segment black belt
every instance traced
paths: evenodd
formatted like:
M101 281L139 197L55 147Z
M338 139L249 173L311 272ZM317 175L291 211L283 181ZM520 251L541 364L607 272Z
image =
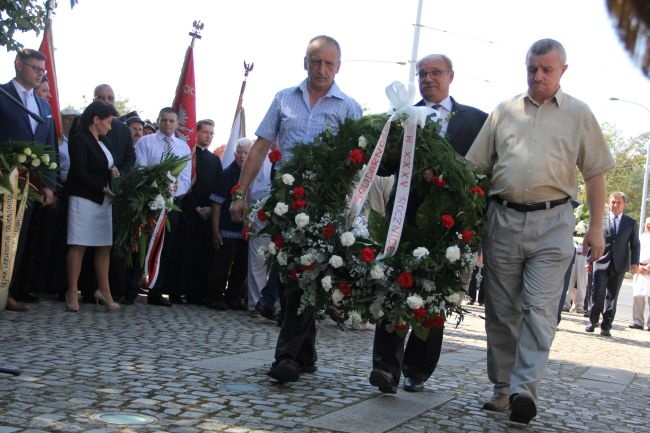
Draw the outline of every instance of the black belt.
M508 208L521 212L530 212L539 210L550 209L563 204L567 203L570 199L570 197L567 197L560 199L542 202L528 203L517 203L508 201L501 198L497 196L491 196L490 199L495 201L499 203Z

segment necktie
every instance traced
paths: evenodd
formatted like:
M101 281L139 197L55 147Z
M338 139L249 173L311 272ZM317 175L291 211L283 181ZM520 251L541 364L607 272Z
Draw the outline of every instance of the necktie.
M164 135L163 139L165 143L163 153L161 159L161 161L168 158L173 153L172 142L172 138Z
M618 216L615 216L613 220L612 219L611 231L613 236L615 236L617 231L617 224Z
M445 114L441 111L439 111L439 110L444 107L440 104L435 104L431 107L436 110L437 115L436 120L440 120L441 129L440 132L440 136L443 137L445 136L448 125L448 123L446 117L442 114Z
M32 92L25 90L23 93L23 97L25 105L28 109L36 114L40 114L36 101ZM30 115L29 117L30 123L32 129L32 133L36 133L37 123Z
M440 104L435 104L431 107L436 110L436 111L442 107Z

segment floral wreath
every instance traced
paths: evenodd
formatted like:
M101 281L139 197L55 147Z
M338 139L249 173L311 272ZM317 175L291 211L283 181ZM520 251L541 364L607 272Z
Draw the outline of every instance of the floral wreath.
M334 311L341 321L352 314L373 322L383 320L403 337L411 327L418 337L425 339L431 328L442 328L447 317L454 314L458 323L463 319L460 306L461 275L476 266L476 255L485 206L486 179L475 174L445 139L440 137L440 122L428 120L416 136L414 162L410 193L420 201L414 222L405 224L397 252L390 258L382 258L388 225L387 219L371 210L367 222L360 216L351 227L344 211L361 171L387 122L392 122L385 146L385 157L380 166L388 170L399 164L405 115L378 114L365 116L357 120L348 119L340 125L336 133L329 129L317 136L313 143L296 145L292 150L293 156L276 172L270 197L254 205L253 214L263 227L254 234L269 234L271 241L257 251L278 267L280 278L288 290L301 290L300 312L308 306ZM272 162L281 160L278 150L268 154Z

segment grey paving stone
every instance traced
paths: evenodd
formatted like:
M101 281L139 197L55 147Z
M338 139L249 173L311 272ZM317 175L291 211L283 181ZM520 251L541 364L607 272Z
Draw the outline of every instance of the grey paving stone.
M597 380L605 382L609 382L619 384L626 385L630 383L634 376L634 372L618 369L606 368L595 366L588 369L581 377L585 379Z

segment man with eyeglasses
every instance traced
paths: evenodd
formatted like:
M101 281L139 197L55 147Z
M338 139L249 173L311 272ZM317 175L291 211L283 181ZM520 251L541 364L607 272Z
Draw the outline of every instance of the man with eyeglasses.
M0 147L10 140L50 145L56 152L57 146L51 109L48 103L33 92L41 83L47 72L45 68L45 56L38 51L31 49L22 49L16 55L14 64L16 77L8 83L1 86L3 90L29 110L42 118L42 124L31 117L4 93L0 93ZM33 212L33 206L29 206L26 210L24 217L14 264L14 272L10 286L6 309L24 311L26 306L16 300L33 301L38 299L23 290L17 290L16 279L21 268L30 222ZM55 201L53 191L49 188L42 188L44 206L49 206Z
M439 361L443 338L443 328L432 329L425 341L411 333L407 339L401 337L384 323L380 321L375 328L375 338L373 346L373 369L370 375L370 383L385 393L396 393L400 375L404 374L403 389L408 392L420 392L424 390L424 384L433 373ZM436 111L432 118L440 123L440 134L445 137L457 153L464 156L474 140L487 117L486 113L474 107L459 104L449 94L449 88L454 76L452 61L444 54L429 54L418 61L416 65L420 92L423 99L415 105L433 107ZM406 215L414 215L421 201L412 191ZM466 288L458 287L458 291L466 291ZM395 187L393 187L393 200ZM470 274L467 279L469 283Z

